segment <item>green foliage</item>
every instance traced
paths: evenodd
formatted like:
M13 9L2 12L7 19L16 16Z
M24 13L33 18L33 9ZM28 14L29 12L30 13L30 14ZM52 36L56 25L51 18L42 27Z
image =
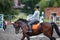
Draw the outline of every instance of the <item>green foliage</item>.
M35 5L38 4L39 4L41 13L43 10L44 12L44 8L49 7L60 7L60 0L49 0L51 1L47 0L48 1L44 0L21 0L24 5L25 3L25 7L21 10L24 12L29 13L33 13L34 11ZM17 10L13 9L14 1L15 0L0 0L0 14L11 15L17 14L19 12Z
M41 12L44 11L44 8L49 7L60 7L60 0L42 0L38 3L40 6L40 10Z
M0 0L0 14L11 15L13 15L17 13L15 9L12 8L14 4L14 1L12 0Z
M29 13L33 13L34 12L34 8L36 4L39 4L40 8L40 12L44 11L44 8L49 7L59 7L60 5L60 0L22 0L22 3L26 5L25 6L23 9L24 12ZM30 7L30 9L27 8Z
M49 5L49 3L47 1L43 0L41 0L39 3L40 7L40 11L43 11L45 7L48 7Z
M30 0L22 0L22 3L25 3Z
M40 17L42 13L42 11L43 11L45 10L43 9L49 6L49 2L45 1L46 0L42 0L38 3L40 7Z
M22 0L22 3L26 5L25 6L23 9L24 12L29 13L33 13L35 6L40 0Z
M53 7L54 3L56 0L50 0L49 2L49 6L47 7Z
M60 8L60 0L57 0L58 5Z
M58 7L58 3L56 1L53 6L54 7Z
M49 19L46 19L45 17L44 22L49 22Z

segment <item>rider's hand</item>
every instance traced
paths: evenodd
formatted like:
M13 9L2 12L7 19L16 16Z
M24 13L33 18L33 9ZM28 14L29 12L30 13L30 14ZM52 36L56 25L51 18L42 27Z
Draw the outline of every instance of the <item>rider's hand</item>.
M27 20L30 21L30 19Z

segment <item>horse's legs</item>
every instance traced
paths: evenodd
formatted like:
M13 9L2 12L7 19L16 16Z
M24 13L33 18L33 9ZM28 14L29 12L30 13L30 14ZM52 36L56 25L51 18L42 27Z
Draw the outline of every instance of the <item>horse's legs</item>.
M56 38L54 37L50 37L49 36L50 40L56 40Z
M4 31L6 29L6 25L4 25L3 27Z
M27 36L27 40L30 40L29 36Z
M53 31L51 32L44 33L44 35L45 35L51 40L56 40L56 38L52 37Z
M21 40L24 40L25 36L23 36Z
M22 40L26 39L24 38L27 37L27 40L30 40L29 35L27 35L27 34L23 32L23 35L21 40Z
M43 34L45 35L51 40L56 40L56 38L54 36L53 38L51 33L51 35L49 34Z
M24 32L23 35L21 39L22 40L24 40L26 36L25 36Z

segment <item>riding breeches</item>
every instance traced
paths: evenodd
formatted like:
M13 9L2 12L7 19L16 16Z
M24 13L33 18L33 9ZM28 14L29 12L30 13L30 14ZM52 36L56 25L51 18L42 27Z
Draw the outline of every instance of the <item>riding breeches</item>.
M29 22L28 21L29 30L27 31L32 31L32 24L33 24L37 21L39 20L33 20Z

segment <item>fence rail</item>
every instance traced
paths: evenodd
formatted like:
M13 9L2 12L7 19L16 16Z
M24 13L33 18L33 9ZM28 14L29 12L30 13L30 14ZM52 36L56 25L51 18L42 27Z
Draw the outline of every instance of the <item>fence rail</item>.
M60 26L60 16L56 16L55 19L56 24L59 26Z

